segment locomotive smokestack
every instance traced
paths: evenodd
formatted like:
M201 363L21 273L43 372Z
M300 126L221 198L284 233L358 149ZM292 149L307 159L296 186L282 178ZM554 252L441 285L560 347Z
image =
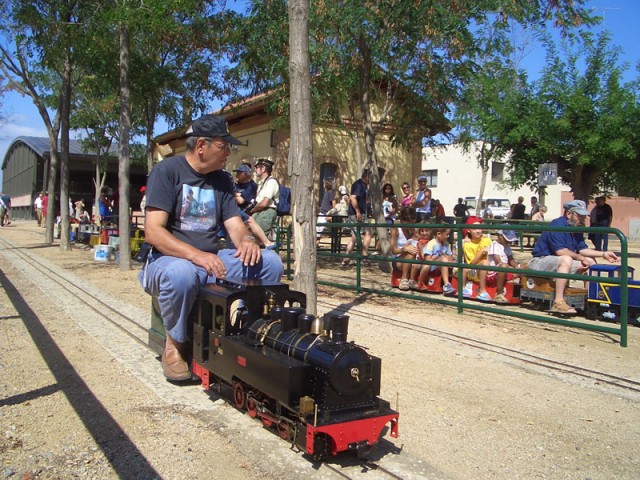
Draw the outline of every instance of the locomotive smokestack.
M315 319L315 316L310 314L303 314L298 316L298 329L300 334L304 334L311 333L312 325Z
M275 305L271 310L270 313L271 320L273 321L281 319L281 316L283 308L280 306Z
M349 315L331 315L331 333L333 341L337 343L343 343L347 341Z
M287 331L295 329L298 327L298 317L306 311L300 307L291 307L289 308L283 308L281 316L281 323L282 331Z

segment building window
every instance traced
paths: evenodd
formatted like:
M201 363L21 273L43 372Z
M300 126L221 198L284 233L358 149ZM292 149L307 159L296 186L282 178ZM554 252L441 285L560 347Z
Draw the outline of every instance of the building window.
M492 162L491 171L491 180L495 182L502 182L504 178L503 179L504 175L505 163L497 162Z
M426 176L427 180L427 186L430 187L437 187L437 182L438 178L437 169L433 169L435 170L426 170L422 171L421 175Z

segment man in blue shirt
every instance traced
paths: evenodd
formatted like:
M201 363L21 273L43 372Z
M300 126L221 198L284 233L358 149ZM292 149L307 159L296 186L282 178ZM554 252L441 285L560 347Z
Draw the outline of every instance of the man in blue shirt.
M243 211L248 208L252 208L252 202L256 196L258 187L256 183L252 178L252 170L250 166L246 164L241 164L238 168L233 171L236 175L235 192L234 196L239 206Z
M529 269L547 272L552 272L578 274L586 272L590 266L596 263L594 258L601 257L613 263L619 260L616 254L610 251L597 251L588 247L582 233L556 232L545 231L536 243L533 252L533 257L529 264ZM584 226L586 217L588 213L585 203L579 199L563 203L564 215L550 222L549 226ZM564 298L564 294L569 280L565 278L556 278L555 298L551 310L553 312L567 314L575 314L576 310L567 304Z
M355 181L351 188L349 205L348 210L348 223L364 225L367 221L368 216L367 203L367 199L369 195L369 172L366 168L362 173L361 178ZM368 256L368 250L371 240L373 232L370 227L361 226L359 230L362 237L362 256ZM346 253L349 254L354 250L356 243L356 228L353 228L351 238L346 249ZM346 257L342 262L342 266L347 267L351 261Z

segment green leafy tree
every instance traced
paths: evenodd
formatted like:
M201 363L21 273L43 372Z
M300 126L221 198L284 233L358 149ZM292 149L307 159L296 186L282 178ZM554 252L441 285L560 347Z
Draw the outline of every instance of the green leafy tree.
M570 26L588 17L581 0L541 0L526 2L497 2L490 0L420 1L375 2L358 0L331 2L320 0L314 3L310 19L310 47L314 113L318 122L326 117L337 123L347 109L353 117L347 122L350 130L358 132L353 138L363 140L366 157L363 165L371 170L371 196L377 222L383 223L376 143L381 132L390 136L396 144L414 149L436 132L428 130L435 125L437 130L447 129L438 121L456 98L464 81L474 68L474 60L481 44L483 25L492 24L498 29L508 18L527 25L554 17L559 26ZM286 117L292 101L286 89L288 82L284 59L288 56L283 0L254 2L245 33L248 39L237 70L246 81L244 86L254 92L273 91L272 113ZM388 252L385 227L378 230L383 252ZM379 114L373 115L374 107L379 107Z
M72 90L77 74L75 62L77 52L81 47L85 33L84 25L82 20L89 9L87 4L71 0L45 0L38 2L14 0L0 20L2 42L0 46L0 67L6 79L8 88L31 98L43 120L49 136L50 164L47 187L52 201L47 213L45 239L50 244L53 240L53 224L56 211L53 201L56 190L58 164L60 159L60 207L62 222L61 250L70 250L68 198L69 173L68 169L70 124L69 119ZM54 119L49 112L49 107L55 110Z
M620 189L636 196L640 195L640 172L638 132L640 125L640 103L639 78L623 84L622 78L627 67L619 61L620 50L612 47L607 32L597 36L582 32L579 44L566 44L562 54L551 42L547 41L547 64L540 79L519 91L519 98L512 115L503 117L504 144L511 152L509 167L512 173L511 181L514 186L537 184L538 165L542 163L557 163L559 179L570 186L575 198L587 200L596 193Z

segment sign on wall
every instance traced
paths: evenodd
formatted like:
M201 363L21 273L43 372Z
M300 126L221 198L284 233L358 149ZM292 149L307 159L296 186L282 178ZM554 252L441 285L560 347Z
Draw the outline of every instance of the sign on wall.
M557 163L546 163L544 164L540 164L538 170L538 186L544 186L557 185Z

